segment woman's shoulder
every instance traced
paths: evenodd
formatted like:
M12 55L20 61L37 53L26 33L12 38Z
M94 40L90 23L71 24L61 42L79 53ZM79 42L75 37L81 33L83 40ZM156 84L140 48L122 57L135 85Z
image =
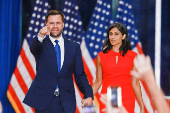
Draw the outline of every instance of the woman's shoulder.
M103 56L104 55L103 51L100 51L98 54L98 56Z
M105 54L103 51L101 51L97 54L100 56L104 56L108 54L109 52L108 50Z
M107 53L105 53L102 51L101 50L98 54L98 57L101 59L105 59L103 58L107 57Z
M137 53L131 50L128 50L126 54L128 56L132 58L135 58L137 54Z

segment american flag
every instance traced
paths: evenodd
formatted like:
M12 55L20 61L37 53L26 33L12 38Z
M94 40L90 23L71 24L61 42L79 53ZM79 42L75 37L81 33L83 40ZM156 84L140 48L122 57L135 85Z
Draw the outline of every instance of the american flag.
M76 2L76 0L66 0L64 3L63 9L62 11L65 16L65 20L63 32L63 36L68 39L78 43L80 44L82 40L82 36L84 36L84 32L82 26L82 22L80 18L79 12L79 8Z
M129 1L130 0L119 0L119 3L115 17L114 22L120 22L126 25L128 31L131 44L132 50L136 52L137 53L143 54L141 43L139 39L138 33L138 29L137 31L135 24L134 17L132 10L132 6ZM153 105L151 100L152 100L151 96L146 86L146 85L142 80L141 83L141 87L143 100L145 107L145 112L148 113L146 112L150 113L154 113L154 110ZM136 101L135 107L135 111L136 113L140 113L140 108L138 102Z
M102 50L101 48L106 37L107 33L106 34L108 27L112 24L113 24L112 16L111 11L111 6L109 2L107 1L109 0L97 0L97 2L92 15L89 26L88 25L88 30L86 34L86 38L85 39L86 45L90 53L90 55L92 59L96 58L97 54Z
M63 11L63 12L65 15L66 20L65 23L65 27L63 32L64 36L65 37L72 40L77 42L81 44L82 56L82 57L84 64L85 71L87 75L87 77L91 85L92 85L96 77L96 72L95 59L97 55L97 53L101 51L101 48L103 44L103 42L106 36L106 32L107 28L114 22L111 19L111 6L108 2L107 0L104 2L100 0L97 1L94 11L92 15L90 23L88 27L88 31L87 31L85 36L82 28L82 24L78 11L78 7L76 1L77 0L70 0L68 1L66 0L64 4ZM77 108L76 112L78 113L80 112L82 113L83 111L81 107L81 101L83 97L79 91L76 85L75 86L76 92ZM97 113L99 112L99 94L97 94L94 98L94 104L96 112ZM74 25L75 29L71 26Z
M88 68L87 64L89 61L87 55L89 55L88 51L85 44L85 36L84 31L82 27L82 22L79 13L79 8L77 4L76 0L65 0L62 13L63 12L65 16L65 25L63 31L63 37L76 42L80 44L81 44L82 56L82 57L84 64L86 75L89 70L89 66ZM76 113L83 113L83 109L81 107L81 100L83 99L83 95L80 92L76 84L74 79L74 84L76 95L76 101L77 105L76 109ZM93 78L90 72L87 77L91 85L92 85ZM92 61L91 57L90 60ZM91 64L94 65L94 64L95 63ZM95 74L96 73L92 74L95 75ZM96 106L95 103L94 105Z
M34 8L34 12L33 12L29 27L27 33L26 37L23 42L22 48L21 49L20 54L18 57L17 64L13 73L11 79L7 92L7 96L14 109L16 113L31 113L35 112L34 109L28 106L23 103L22 102L35 76L35 60L33 56L30 51L29 47L30 43L34 36L35 35L37 35L39 31L45 24L45 16L48 11L49 11L50 7L46 0L36 0L36 4Z
M117 10L117 13L116 13L114 21L116 22L120 22L126 25L129 35L132 49L136 52L139 53L143 53L141 46L141 45L138 34L138 30L136 28L134 20L134 16L132 12L132 5L129 4L128 0L120 0L119 3Z
M87 51L86 53L86 55L82 49L82 52L87 65L85 68L87 68L86 74L88 75L86 76L92 76L92 82L94 82L96 77L96 68L95 64L96 62L96 58L97 54L103 49L101 49L104 41L106 37L107 33L106 33L108 28L114 21L112 20L111 11L111 6L108 0L97 0L96 5L93 12L85 37L85 42L81 45L84 45L85 50ZM98 111L99 109L99 101L100 95L99 97L100 91L100 89L97 94L94 97L94 103L96 104Z

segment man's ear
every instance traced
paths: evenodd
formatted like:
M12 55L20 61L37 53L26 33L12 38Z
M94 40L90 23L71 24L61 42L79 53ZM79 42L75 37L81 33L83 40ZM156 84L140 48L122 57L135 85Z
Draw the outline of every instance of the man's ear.
M125 33L123 36L123 41L125 39L126 35Z

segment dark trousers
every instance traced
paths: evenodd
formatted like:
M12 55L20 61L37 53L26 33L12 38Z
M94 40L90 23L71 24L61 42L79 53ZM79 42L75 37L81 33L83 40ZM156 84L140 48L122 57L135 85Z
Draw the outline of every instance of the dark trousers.
M59 96L53 96L53 98L50 103L47 107L46 109L42 110L36 110L35 108L35 112L38 113L65 113L65 112L62 106L61 102L59 98Z

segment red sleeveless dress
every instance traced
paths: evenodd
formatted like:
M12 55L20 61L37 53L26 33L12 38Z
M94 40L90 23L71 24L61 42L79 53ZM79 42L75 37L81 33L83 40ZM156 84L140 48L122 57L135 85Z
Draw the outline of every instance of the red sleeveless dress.
M117 53L112 50L109 50L108 53L105 53L101 52L98 54L100 58L102 70L102 74L103 78L101 94L103 94L107 93L107 87L111 85L114 86L120 86L122 90L122 103L123 105L129 113L134 113L135 103L135 94L133 90L131 82L131 78L130 71L132 70L133 66L133 61L137 53L133 52L134 51L128 50L127 52L124 56L123 58L122 53L123 52ZM100 102L100 113L102 113L101 110L106 107L105 106L105 105ZM116 65L116 63L116 56L118 56L118 60Z

